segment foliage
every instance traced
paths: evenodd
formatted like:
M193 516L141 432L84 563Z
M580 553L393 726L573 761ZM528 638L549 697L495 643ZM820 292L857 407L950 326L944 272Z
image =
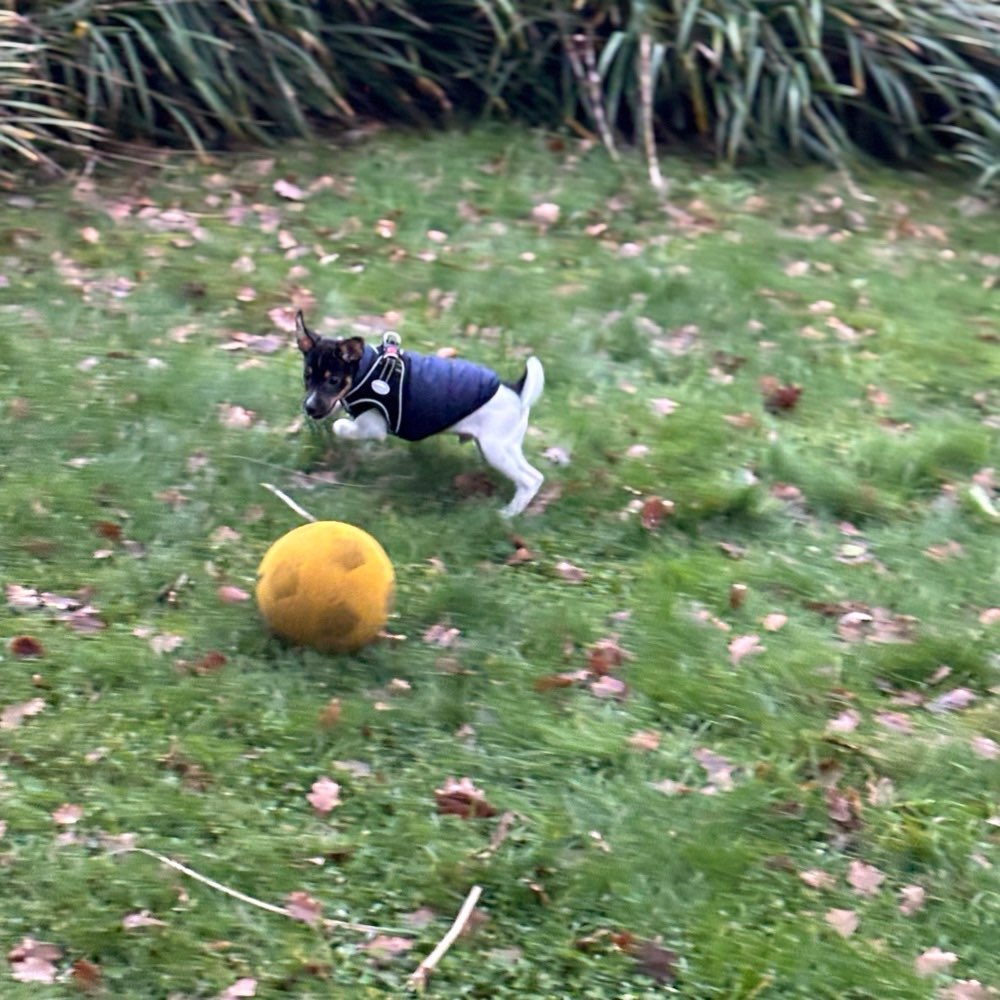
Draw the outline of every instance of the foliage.
M632 155L613 166L592 144L493 128L422 136L394 133L342 150L291 143L275 154L218 155L208 168L179 155L161 172L95 173L72 185L27 183L0 218L7 236L0 293L0 521L0 657L0 994L7 1000L119 997L399 998L474 884L483 887L475 923L438 965L428 997L579 998L663 997L890 998L982 996L1000 984L995 915L1000 905L997 547L997 224L986 201L945 182L872 172L872 202L851 202L837 173L816 167L752 178L669 157L673 213L666 216ZM540 508L509 525L496 516L508 484L467 478L484 468L473 448L448 438L357 446L303 422L300 357L288 323L300 305L316 329L369 334L391 323L411 349L456 351L515 379L528 350L545 362L547 390L533 411L526 453L547 475ZM249 597L262 553L300 519L260 483L276 485L315 515L360 525L382 542L396 569L398 595L387 641L340 658L289 648L267 636ZM132 850L136 844L296 916L262 911ZM383 926L390 942L317 923L317 915Z
M1000 10L992 0L795 1L779 4L766 0L614 0L573 6L551 0L450 0L430 6L406 0L334 0L321 4L272 0L182 0L72 0L66 4L28 0L0 20L8 62L1 85L7 149L27 156L102 125L120 138L144 137L205 151L224 142L271 141L287 135L307 136L319 124L350 128L369 117L427 125L488 113L594 129L601 110L616 130L632 140L640 115L641 42L649 39L649 71L660 139L698 137L728 162L792 153L845 164L860 149L905 161L932 152L973 166L984 185L996 181L1000 59ZM38 128L29 138L15 123L27 113Z

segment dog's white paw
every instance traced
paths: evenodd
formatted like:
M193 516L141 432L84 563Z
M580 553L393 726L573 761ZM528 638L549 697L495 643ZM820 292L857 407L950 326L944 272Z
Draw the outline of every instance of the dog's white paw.
M342 418L334 421L332 427L334 434L339 437L351 439L357 437L357 429L352 419Z

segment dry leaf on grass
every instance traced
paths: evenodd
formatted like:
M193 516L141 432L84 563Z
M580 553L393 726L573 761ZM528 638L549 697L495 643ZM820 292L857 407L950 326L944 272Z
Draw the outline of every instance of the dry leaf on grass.
M439 813L457 815L465 819L490 817L496 814L496 809L486 800L485 793L474 785L471 779L467 777L456 779L448 777L442 787L434 791Z
M859 916L854 910L834 908L827 911L824 917L827 924L842 937L847 938L853 935L859 924Z
M956 962L958 957L955 953L946 951L934 946L921 953L914 961L915 972L922 977L929 977L948 970Z
M847 880L857 893L868 896L876 895L886 876L876 867L857 860L852 860L849 865Z
M925 902L926 894L925 890L920 885L909 885L903 887L900 891L900 899L899 910L905 916L911 916L923 908Z
M55 945L36 941L30 937L26 937L7 953L7 958L10 965L11 976L16 980L24 982L54 983L58 971L55 963L61 960L63 956L62 949Z
M321 777L314 782L306 796L307 799L317 813L322 814L328 813L341 804L340 799L341 786L335 781L327 777Z

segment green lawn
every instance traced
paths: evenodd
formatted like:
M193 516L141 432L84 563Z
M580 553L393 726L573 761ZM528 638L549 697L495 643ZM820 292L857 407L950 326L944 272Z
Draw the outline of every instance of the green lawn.
M0 917L4 1000L101 995L131 999L397 997L476 884L484 889L472 929L442 960L426 994L438 998L976 998L971 979L1000 989L1000 611L997 482L1000 465L1000 230L992 207L942 178L878 173L857 178L872 201L854 200L837 177L812 168L737 175L666 157L674 212L656 202L638 159L616 168L600 152L538 134L492 130L223 157L204 168L178 156L161 169L134 167L80 184L9 192L0 213L0 576L7 591L0 652ZM301 419L301 360L283 323L296 307L347 332L390 322L413 350L452 348L513 378L531 350L545 362L547 381L525 449L547 476L540 504L511 524L496 516L510 486L491 474L495 496L473 495L458 475L484 470L474 449L451 439L356 445ZM252 600L241 600L268 545L301 521L261 483L274 483L318 517L357 523L383 543L397 570L393 639L341 658L290 649L265 634ZM323 917L385 926L400 953L381 956L365 935L289 919L227 896L121 844L158 852L234 889L280 907L297 891L321 903ZM434 792L450 778L470 777L497 813L472 820L439 813ZM341 805L318 814L305 797L321 776L341 783ZM25 937L58 947L24 960ZM559 205L558 221L532 217L541 203Z

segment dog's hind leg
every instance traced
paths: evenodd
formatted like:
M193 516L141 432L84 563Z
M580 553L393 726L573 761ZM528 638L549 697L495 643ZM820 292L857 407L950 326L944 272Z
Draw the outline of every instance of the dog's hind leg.
M513 517L522 512L538 491L544 479L543 475L526 461L521 450L520 443L516 438L503 440L487 436L477 439L480 452L488 463L512 481L516 487L514 497L500 512L505 517Z

